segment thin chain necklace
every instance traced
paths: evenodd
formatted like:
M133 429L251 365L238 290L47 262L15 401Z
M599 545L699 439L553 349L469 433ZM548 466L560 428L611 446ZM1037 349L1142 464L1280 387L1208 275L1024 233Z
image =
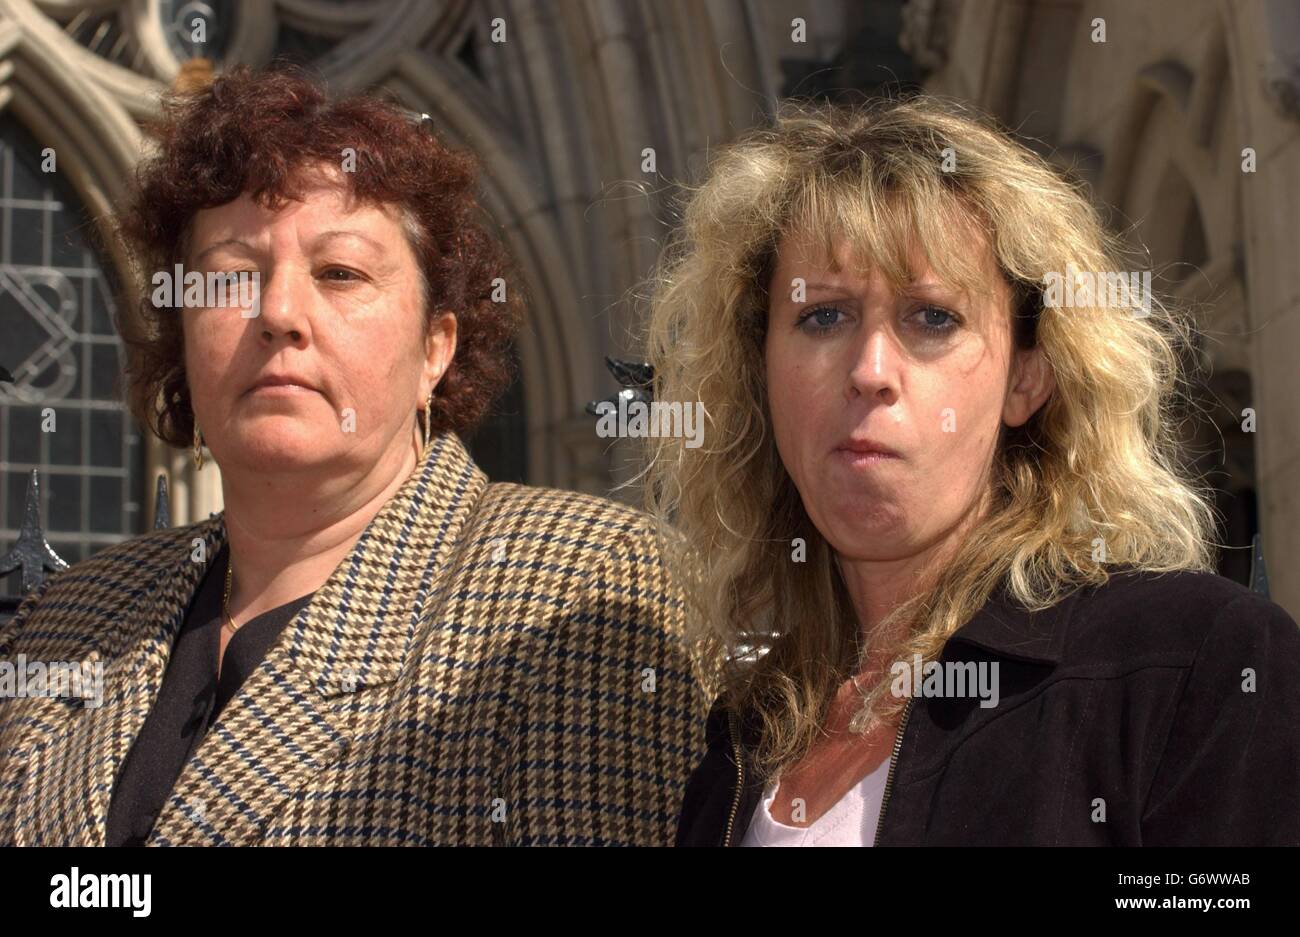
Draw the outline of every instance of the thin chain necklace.
M222 603L222 612L224 620L223 627L228 627L232 635L237 631L239 626L233 620L229 612L229 602L232 588L233 574L233 565L228 562L225 578L224 591Z

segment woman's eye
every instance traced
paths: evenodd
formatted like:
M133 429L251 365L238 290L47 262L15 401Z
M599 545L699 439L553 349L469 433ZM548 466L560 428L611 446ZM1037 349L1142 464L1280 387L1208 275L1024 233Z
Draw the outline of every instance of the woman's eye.
M332 267L325 270L323 274L324 278L332 282L343 283L361 279L361 275L354 271L347 268L337 267Z
M924 331L934 335L946 334L956 328L960 320L952 313L940 307L932 305L927 305L917 311L920 318L921 327Z
M842 323L842 314L840 310L830 306L820 306L806 311L800 315L796 326L806 331L815 333L831 331Z

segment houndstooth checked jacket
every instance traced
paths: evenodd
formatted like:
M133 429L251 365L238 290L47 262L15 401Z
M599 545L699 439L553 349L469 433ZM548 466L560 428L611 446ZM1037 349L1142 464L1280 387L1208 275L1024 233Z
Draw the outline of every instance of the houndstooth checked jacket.
M454 435L436 438L420 467L372 521L352 551L294 620L209 731L181 775L148 841L150 845L339 844L671 844L686 778L702 756L713 672L686 652L680 640L684 602L661 565L649 521L631 509L583 494L489 482ZM103 844L112 784L159 691L170 648L207 566L225 541L223 517L149 534L112 547L48 579L0 633L0 659L103 662L103 706L55 697L0 699L0 844ZM191 560L201 540L205 562Z

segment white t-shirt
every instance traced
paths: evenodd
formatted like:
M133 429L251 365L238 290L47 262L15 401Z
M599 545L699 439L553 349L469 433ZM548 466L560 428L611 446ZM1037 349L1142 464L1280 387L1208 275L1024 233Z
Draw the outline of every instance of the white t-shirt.
M779 778L772 781L766 789L761 803L755 810L749 827L742 841L741 846L873 846L887 777L892 760L892 756L866 776L820 817L808 827L791 827L772 819L770 808L779 785Z

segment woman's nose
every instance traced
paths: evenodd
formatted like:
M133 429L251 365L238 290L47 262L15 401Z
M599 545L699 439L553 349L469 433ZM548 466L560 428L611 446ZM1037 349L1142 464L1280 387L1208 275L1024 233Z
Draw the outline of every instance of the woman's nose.
M310 335L310 321L314 286L310 272L292 267L280 265L270 274L263 274L260 281L257 324L263 341L271 341L281 336L287 336L296 343Z
M893 337L887 328L873 325L863 330L862 337L852 348L846 392L848 399L861 396L876 396L884 393L891 399L898 394L900 355Z

